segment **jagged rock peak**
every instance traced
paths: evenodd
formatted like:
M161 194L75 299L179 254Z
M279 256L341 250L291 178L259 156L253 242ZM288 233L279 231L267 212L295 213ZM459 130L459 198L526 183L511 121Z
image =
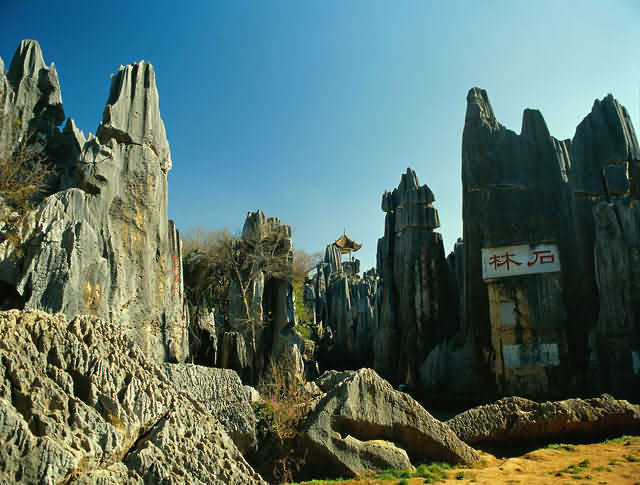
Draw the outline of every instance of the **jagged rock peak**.
M164 124L160 115L158 94L153 66L149 62L142 61L126 66L121 66L119 72L113 76L109 96L97 134L101 143L105 144L112 138L118 143L140 145L149 147L160 160L161 166L165 172L171 169L172 161Z
M401 181L398 188L401 191L405 192L411 190L417 190L419 186L418 179L416 173L409 166L406 172L401 177Z
M44 60L42 51L38 42L34 40L23 40L18 47L10 64L7 79L11 88L14 92L14 100L15 106L21 108L27 117L30 112L47 119L58 125L66 119L62 106L62 98L57 73L53 63L48 68Z
M13 57L7 77L15 89L24 77L32 77L41 71L39 70L48 68L45 63L40 45L37 41L29 39L22 40Z
M476 87L469 90L467 97L467 103L466 122L468 123L472 121L485 124L497 128L500 126L495 116L487 94L485 90Z
M594 153L594 157L600 157L602 162L609 162L635 160L640 159L640 151L634 129L629 115L625 107L619 104L612 94L609 94L601 100L596 99L590 112L577 127L574 139L576 143L582 143L583 138L592 137L597 137L598 144L592 142L595 147L591 149Z
M420 185L415 171L407 167L407 171L401 176L401 180L399 186L391 192L385 191L382 197L382 210L385 212L393 211L397 209L406 207L408 205L418 205L430 207L435 200L435 196L431 190L426 184L421 186Z
M275 217L271 217L267 218L263 212L259 208L256 212L248 211L241 235L246 236L260 232L266 232L283 231L283 237L287 238L291 238L291 227L288 225L282 224L279 218Z

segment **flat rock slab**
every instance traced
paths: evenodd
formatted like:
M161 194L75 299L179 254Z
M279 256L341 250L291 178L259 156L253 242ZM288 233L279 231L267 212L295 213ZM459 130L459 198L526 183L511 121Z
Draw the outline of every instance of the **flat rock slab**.
M79 316L68 322L63 314L52 315L36 310L24 311L12 310L0 313L0 467L0 483L49 484L154 484L161 483L184 484L248 484L265 483L247 463L216 417L195 399L175 390L175 386L166 376L163 366L150 361L138 346L120 333L119 328L97 317Z
M434 418L409 395L394 390L391 385L371 369L361 369L340 380L336 374L320 381L326 390L329 380L334 380L335 386L316 400L299 437L300 452L306 451L305 472L317 476L325 476L329 473L354 476L373 470L388 468L406 468L411 465L410 460L415 464L433 461L444 461L457 464L472 464L478 460L477 453L459 439L447 425Z
M621 433L640 433L640 406L632 404L625 400L617 400L606 393L599 397L588 399L570 399L559 401L540 403L519 397L506 397L492 404L480 406L466 411L445 422L467 444L474 445L481 443L496 445L509 445L530 443L534 441L545 441L549 442L572 439L596 439Z

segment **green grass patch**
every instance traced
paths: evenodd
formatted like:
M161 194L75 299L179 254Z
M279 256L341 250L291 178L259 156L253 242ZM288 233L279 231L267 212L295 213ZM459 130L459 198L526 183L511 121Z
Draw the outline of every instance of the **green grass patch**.
M383 480L393 480L403 478L407 478L411 477L411 472L407 470L403 470L392 468L390 468L385 470L377 476L378 479Z
M562 443L554 443L547 445L546 449L558 450L562 451L575 452L576 448L573 446L568 444Z
M334 479L317 479L309 481L301 482L301 485L320 485L338 483L346 482L351 480L352 479L342 478L336 478ZM298 485L297 483L291 482L293 483L288 483L284 485Z
M448 479L448 475L447 470L452 469L451 465L444 463L432 463L430 464L422 464L418 466L414 472L407 470L402 470L390 468L378 474L376 478L380 480L391 480L415 478L424 478L424 484L436 483Z
M590 474L585 476L581 475L585 470L591 464L590 460L586 459L576 464L573 464L566 468L555 473L555 476L563 476L563 474L567 474L571 475L571 478L577 480L587 479L589 480L592 478Z
M640 462L640 458L636 457L632 455L627 455L625 458L630 462Z
M609 444L611 443L628 442L630 446L632 440L638 437L637 436L631 435L623 435L623 436L616 438L606 440L603 442ZM628 446L627 443L624 444Z

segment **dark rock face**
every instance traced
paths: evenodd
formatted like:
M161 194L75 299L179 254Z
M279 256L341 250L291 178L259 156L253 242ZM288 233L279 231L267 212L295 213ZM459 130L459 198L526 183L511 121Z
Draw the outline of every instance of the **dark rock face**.
M168 377L167 367L150 360L134 342L120 332L117 326L96 317L80 316L68 321L63 314L52 315L33 310L25 311L0 312L0 422L0 483L135 484L165 483L188 484L265 484L247 463L226 431L253 416L247 402L240 403L242 392L238 378L210 368L201 389L187 381L195 375L195 367L170 368ZM232 392L219 392L215 403L203 404L202 399L213 390L212 383ZM176 388L176 382L181 383L182 392Z
M0 96L6 116L0 124L0 151L11 152L13 141L28 133L43 146L55 164L57 184L29 218L23 236L23 251L18 251L8 240L0 244L0 280L15 288L24 300L24 307L63 313L70 317L79 314L91 314L118 322L121 331L139 344L146 354L157 361L183 361L188 353L183 297L181 244L177 229L167 217L167 173L171 168L171 157L163 123L160 117L154 69L145 61L124 67L114 76L103 118L95 136L85 137L69 119L61 133L57 126L65 119L55 68L45 66L39 44L34 41L23 41L16 53L7 77L0 75Z
M458 439L448 426L434 418L407 394L393 390L392 386L369 368L339 373L333 372L320 378L319 385L326 393L317 398L299 436L297 451L306 457L304 472L310 476L326 476L328 472L340 476L352 476L373 470L391 467L409 468L412 460L416 464L435 460L456 463L472 464L478 460L477 453Z
M406 384L411 388L419 387L419 369L428 352L447 337L457 331L456 305L451 278L445 257L441 235L433 230L440 226L436 209L432 207L435 197L426 185L420 186L415 172L409 169L402 176L398 188L384 194L382 198L382 210L386 212L384 237L378 241L377 270L381 280L377 298L378 321L374 345L375 369L393 382Z
M520 135L498 124L485 91L473 88L469 93L462 149L463 213L464 230L463 257L455 256L456 275L459 260L464 260L464 285L458 289L462 299L461 329L456 336L427 358L422 369L423 384L428 391L460 392L445 372L466 362L471 375L465 392L477 396L513 394L544 397L606 392L635 399L640 398L640 325L637 299L639 210L636 203L637 169L640 151L628 114L611 95L595 103L590 114L580 123L572 140L559 141L550 135L540 112L525 109Z
M587 399L568 399L563 401L539 403L518 397L506 397L494 403L473 408L458 415L445 423L468 445L499 445L506 446L529 445L535 442L558 442L574 440L591 440L623 434L637 433L640 429L640 406L631 404L624 400L617 400L606 394L597 398Z

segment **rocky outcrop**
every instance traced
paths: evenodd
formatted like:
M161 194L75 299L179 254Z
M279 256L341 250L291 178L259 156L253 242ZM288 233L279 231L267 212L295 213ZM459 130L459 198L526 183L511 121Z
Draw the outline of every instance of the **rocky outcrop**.
M20 140L37 135L33 141L45 146L58 131L57 126L64 122L65 118L57 72L53 64L47 66L44 61L41 50L37 42L30 40L23 40L16 51L5 77L3 68L0 72L0 156L9 155ZM4 65L0 58L0 65Z
M164 368L175 389L185 392L211 414L215 416L244 456L250 455L256 451L256 419L249 400L238 375L234 370L213 368L190 364L165 364Z
M244 250L250 250L251 254L244 255L252 264L238 263L237 267L245 287L244 291L234 272L229 292L230 305L228 318L218 323L207 317L208 311L197 310L194 314L199 315L194 323L200 334L201 347L192 351L201 354L205 345L211 343L216 346L209 358L199 359L221 367L236 370L244 383L254 385L271 382L275 371L283 378L304 382L304 365L302 357L304 342L292 329L295 324L295 317L293 309L293 291L289 276L281 270L291 262L293 254L290 226L281 224L278 218L267 218L261 210L247 214L242 234ZM273 255L265 256L260 252L265 250L274 251Z
M637 433L640 429L640 406L631 404L624 400L617 400L606 394L596 398L586 399L568 399L563 401L539 403L518 397L506 397L492 404L480 406L464 412L445 422L468 445L530 446L533 442L558 442L574 440L589 441L622 434Z
M368 471L391 467L406 468L412 463L422 463L434 460L470 464L478 460L477 453L458 439L448 426L435 419L407 394L396 391L370 368L346 373L332 373L319 379L319 387L329 390L316 400L299 436L297 451L305 457L304 473L309 476L325 476L330 473L340 476L355 476ZM329 383L335 383L331 389Z
M215 416L196 398L191 397L192 386L184 393L176 390L174 382L168 378L165 368L149 359L134 342L121 332L119 327L96 317L80 316L68 321L63 314L52 315L39 311L11 311L0 313L0 438L0 481L4 483L63 483L140 484L144 483L223 484L232 483L247 484L264 483L246 462ZM219 402L212 405L221 410L226 404ZM228 406L236 406L232 395Z
M80 314L90 314L118 322L119 330L137 343L155 361L184 361L188 354L185 311L183 305L182 259L180 238L175 226L167 217L167 172L172 167L169 147L160 115L154 68L144 61L121 68L114 76L103 118L95 136L85 137L69 119L61 133L57 127L64 119L57 76L54 68L45 66L39 45L34 41L22 41L6 78L0 73L0 99L4 102L3 111L12 122L0 124L0 147L11 151L11 141L17 135L6 126L18 125L28 130L30 143L40 143L55 166L56 178L49 195L30 216L19 248L8 239L0 244L0 281L21 296L21 306L53 312L61 312L70 317Z
M479 399L512 394L545 399L606 392L633 400L640 398L640 308L636 290L639 286L638 249L640 214L637 204L637 172L640 151L628 113L611 95L594 103L593 108L577 128L573 139L560 141L550 135L540 111L525 109L520 135L504 127L496 119L485 91L475 88L469 92L462 148L463 213L464 239L457 245L454 260L456 279L464 283L457 289L461 300L459 332L428 355L422 367L423 386L430 394L441 392L460 396L460 390ZM464 387L449 371L463 367L467 369Z
M317 267L312 280L313 300L315 304L315 319L321 333L325 333L325 340L319 356L321 367L325 369L342 368L354 369L373 365L373 349L377 317L375 302L378 285L377 273L373 269L360 275L358 272L360 260L342 261L340 251L333 242L326 247L324 260Z
M378 321L375 337L375 369L395 383L402 383L414 389L420 387L419 369L430 350L457 330L455 302L449 270L445 258L441 234L433 231L440 226L436 209L432 205L436 199L428 186L420 184L414 170L408 169L402 176L399 186L391 192L384 192L382 199L382 209L385 213L385 236L378 241L377 268L381 281L377 299Z
M216 324L216 316L215 309L209 308L204 304L194 308L194 314L190 316L191 320L190 322L189 343L190 347L189 354L193 361L209 367L215 367L219 365L219 343L218 334L219 328Z

